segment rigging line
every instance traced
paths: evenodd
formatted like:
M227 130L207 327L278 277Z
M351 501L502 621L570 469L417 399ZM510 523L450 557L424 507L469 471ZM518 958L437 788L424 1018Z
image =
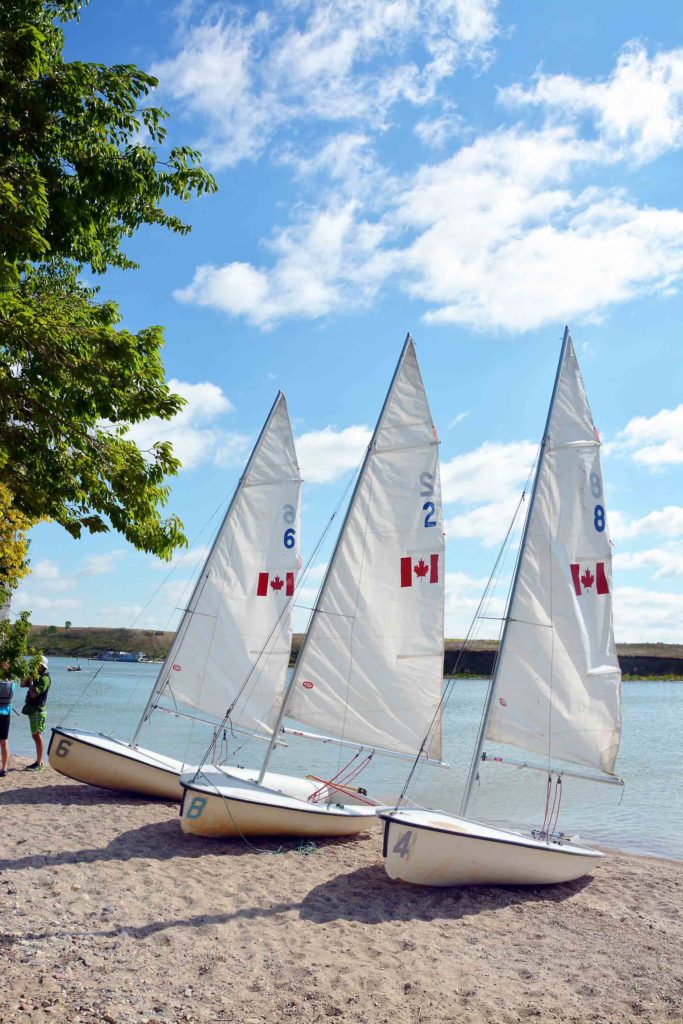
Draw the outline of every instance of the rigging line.
M170 577L176 570L187 556L191 546L197 543L202 535L221 510L226 503L226 499L224 497L197 533L189 543L188 546L181 556L173 563L157 587L153 592L146 604L140 609L128 627L130 629L134 628L136 624L163 587L168 581ZM171 620L169 616L166 624Z
M221 723L221 727L226 726L230 719L233 708L244 692L254 671L273 636L276 632L283 617L290 606L294 607L294 596L302 589L313 562L317 555L341 507L356 476L360 469L360 464L356 472L351 476L337 504L329 518L294 587L294 593L285 604L255 661ZM204 766L210 751L208 749L199 765L199 771Z
M509 624L507 620L511 613L516 590L516 584L520 571L525 539L528 532L537 488L537 479L546 440L545 430L537 449L536 458L530 468L522 498L523 499L531 486L531 494L529 504L522 529L521 539L506 597L506 616L499 631L497 652L495 658L485 701L482 708L475 747L473 751L462 803L462 813L466 813L467 807L474 782L478 777L478 763L485 739L485 730L491 710L504 642ZM503 550L511 537L512 523L503 543ZM514 522L521 506L521 501L515 512Z
M435 725L446 706L453 688L453 682L467 650L467 646L471 641L481 610L492 587L499 565L502 560L520 510L526 498L526 488L521 495L490 575L461 648L457 656L450 674L443 689L442 695L419 751L414 761L403 789L393 810L397 810L406 794Z
M85 686L78 694L75 700L62 717L58 724L59 727L64 723L79 702L84 698L90 687L104 667L103 663L96 671L91 679L87 682Z

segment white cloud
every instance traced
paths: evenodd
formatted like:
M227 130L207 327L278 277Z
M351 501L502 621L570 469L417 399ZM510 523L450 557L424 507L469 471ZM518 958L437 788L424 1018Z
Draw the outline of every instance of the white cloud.
M628 452L634 461L655 469L662 466L683 463L683 404L671 410L664 409L651 417L638 416L631 419L623 430L619 433L611 446L612 450Z
M61 571L57 563L50 559L44 559L31 564L31 575L33 579L44 581L54 581L61 578Z
M114 550L107 553L93 555L86 558L83 563L79 575L88 576L94 576L108 574L115 571L117 563L126 553L122 550Z
M683 577L683 546L679 544L633 552L619 552L613 556L613 567L620 571L646 569L657 569L652 578L657 579L672 577Z
M180 412L168 422L155 417L131 427L127 436L134 440L143 451L151 450L153 444L160 441L170 441L177 456L185 469L192 468L206 461L213 461L221 465L233 465L231 459L246 449L247 440L244 435L231 433L216 425L216 421L233 411L233 406L220 387L210 382L192 383L171 379L169 383L170 390L186 399L186 404Z
M445 521L444 527L448 539L477 539L487 548L499 545L507 533L519 504L522 491L529 478L539 448L531 442L519 442L504 444L486 442L478 448L444 463L441 467L443 499L445 505L456 503L466 508Z
M211 546L207 544L188 549L180 553L174 561L173 568L180 567L184 570L202 565L208 556ZM169 572L169 564L158 559L153 559L150 564L156 571Z
M538 446L528 441L505 444L486 442L476 449L458 456L442 464L441 471L444 504L456 502L467 505L506 500L511 496L511 492L519 497L522 486L527 480L537 455Z
M658 535L664 537L676 537L683 536L683 506L666 506L665 508L651 512L640 518L629 519L618 511L609 513L610 536L617 543L643 534Z
M496 33L495 0L341 0L323 5L307 0L292 4L282 0L255 11L216 3L199 25L183 19L177 55L153 66L162 90L183 104L186 111L206 124L205 134L197 143L215 167L233 167L242 160L257 158L281 131L299 122L356 122L382 128L391 108L401 100L420 106L434 97L440 83L465 61L487 61L489 53L487 45Z
M465 411L458 414L453 418L449 424L449 429L450 429L456 426L470 415L469 411Z
M34 623L38 623L38 615L49 616L61 616L64 612L69 613L82 607L82 601L76 597L55 597L49 596L44 593L36 593L28 586L21 586L12 597L12 610L14 614L24 610L32 610Z
M683 593L653 591L642 588L616 586L614 593L614 608L615 634L617 642L641 642L645 641L671 643L683 643Z
M279 228L267 243L273 261L258 266L238 261L198 268L191 284L175 293L180 300L218 308L267 329L287 317L315 318L360 308L370 303L390 280L425 305L425 321L520 332L571 319L600 319L611 306L649 294L671 295L683 278L683 211L641 205L620 188L585 185L585 173L600 174L636 152L642 160L679 144L681 50L649 59L635 47L620 57L610 82L600 86L572 79L573 103L559 103L563 78L538 78L531 91L519 86L502 95L519 110L542 100L557 115L536 131L519 124L484 134L445 159L393 177L372 154L373 136L367 132L341 134L316 152L314 143L284 157L301 174L327 175L328 190L315 178L315 204L297 206L290 226ZM628 105L632 81L650 83L649 102L659 103L652 116L652 134L642 146L643 107ZM595 119L595 130L586 135L577 108ZM428 132L429 116L418 131ZM620 102L627 113L620 122Z
M328 483L337 479L349 470L358 468L372 435L370 429L363 425L354 425L341 430L328 426L321 430L306 433L294 439L303 479L308 482L319 483Z
M424 145L437 149L443 148L449 140L461 133L464 128L464 122L462 117L455 113L450 113L432 118L426 118L416 123L414 130L415 134Z
M402 226L414 239L394 261L408 293L430 305L425 317L428 322L466 324L481 329L496 327L519 332L570 318L598 316L611 305L647 292L667 292L683 273L683 212L640 208L620 192L594 188L571 190L571 176L583 167L604 161L599 145L581 142L569 128L548 128L535 133L514 129L483 137L440 164L420 169L401 197L396 216Z
M244 316L257 326L268 329L282 319L295 316L316 319L341 308L348 309L366 304L374 297L379 284L386 276L386 256L381 251L384 230L381 225L357 218L357 204L352 200L322 209L304 211L297 223L275 233L269 245L277 257L272 269L234 262L221 267L209 264L197 267L191 284L174 292L174 297L181 302L219 309L233 316Z
M597 130L611 146L620 147L639 161L649 160L666 151L680 146L683 141L683 49L660 52L650 58L644 46L632 41L622 52L611 75L603 81L586 81L565 74L555 75L538 74L533 86L527 90L518 84L500 91L500 99L511 106L538 105L563 118L590 114L597 122Z
M445 637L463 639L467 636L478 608L487 583L486 579L473 577L463 572L447 572L445 579ZM500 631L501 619L505 610L505 593L492 595L480 613L483 617L478 620L473 629L472 638L486 639L497 638Z

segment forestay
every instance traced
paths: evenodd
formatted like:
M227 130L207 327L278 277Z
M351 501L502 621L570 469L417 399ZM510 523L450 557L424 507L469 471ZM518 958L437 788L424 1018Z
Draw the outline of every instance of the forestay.
M230 716L235 725L271 733L278 715L291 648L291 599L300 562L298 538L299 498L301 480L285 398L280 392L262 430L180 624L176 637L159 677L159 690L186 705L221 718L239 695Z
M593 421L572 343L568 336L540 464L524 547L520 554L517 583L511 599L508 622L496 671L496 681L487 733L488 738L548 756L549 761L564 760L612 772L618 750L621 726L620 701L620 674L613 634L612 607L611 548L607 529L599 437Z
M419 749L440 701L443 670L444 549L438 445L412 340L408 338L370 445L297 662L287 713L302 723L342 739L415 755ZM431 733L427 755L440 757L441 730L439 722Z

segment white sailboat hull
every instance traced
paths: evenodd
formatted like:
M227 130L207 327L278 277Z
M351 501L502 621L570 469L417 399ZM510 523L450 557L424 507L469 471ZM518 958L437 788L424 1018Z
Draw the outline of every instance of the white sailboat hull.
M342 804L342 795L339 803L315 804L308 799L319 787L319 783L296 777L266 772L263 785L257 785L258 771L227 769L214 766L195 776L194 772L184 773L180 779L184 792L180 813L181 827L185 833L218 838L229 838L249 836L316 837L320 838L353 835L377 825L376 807L364 804Z
M537 885L558 884L583 877L597 865L604 855L600 852L568 842L561 844L540 842L525 834L481 824L443 812L430 810L407 810L379 814L384 822L383 853L386 871L390 878L415 884L442 887L465 885Z
M189 770L191 766L155 752L132 746L128 743L103 734L59 727L53 728L48 750L48 760L51 767L69 778L103 788L142 795L159 799L180 801L183 792L180 783L181 772Z

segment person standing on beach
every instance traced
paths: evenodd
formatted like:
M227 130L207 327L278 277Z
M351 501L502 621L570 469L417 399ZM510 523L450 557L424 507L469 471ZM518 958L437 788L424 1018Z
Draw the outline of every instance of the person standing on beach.
M15 689L15 684L10 675L8 662L1 662L0 667L0 777L6 776L9 753L8 735L11 722L12 706L12 700Z
M22 713L28 715L31 732L36 748L36 761L25 767L24 771L42 771L43 747L42 734L45 728L46 720L45 706L51 681L48 671L48 660L44 655L40 661L37 679L28 679L21 682L21 687L28 687L28 692Z

